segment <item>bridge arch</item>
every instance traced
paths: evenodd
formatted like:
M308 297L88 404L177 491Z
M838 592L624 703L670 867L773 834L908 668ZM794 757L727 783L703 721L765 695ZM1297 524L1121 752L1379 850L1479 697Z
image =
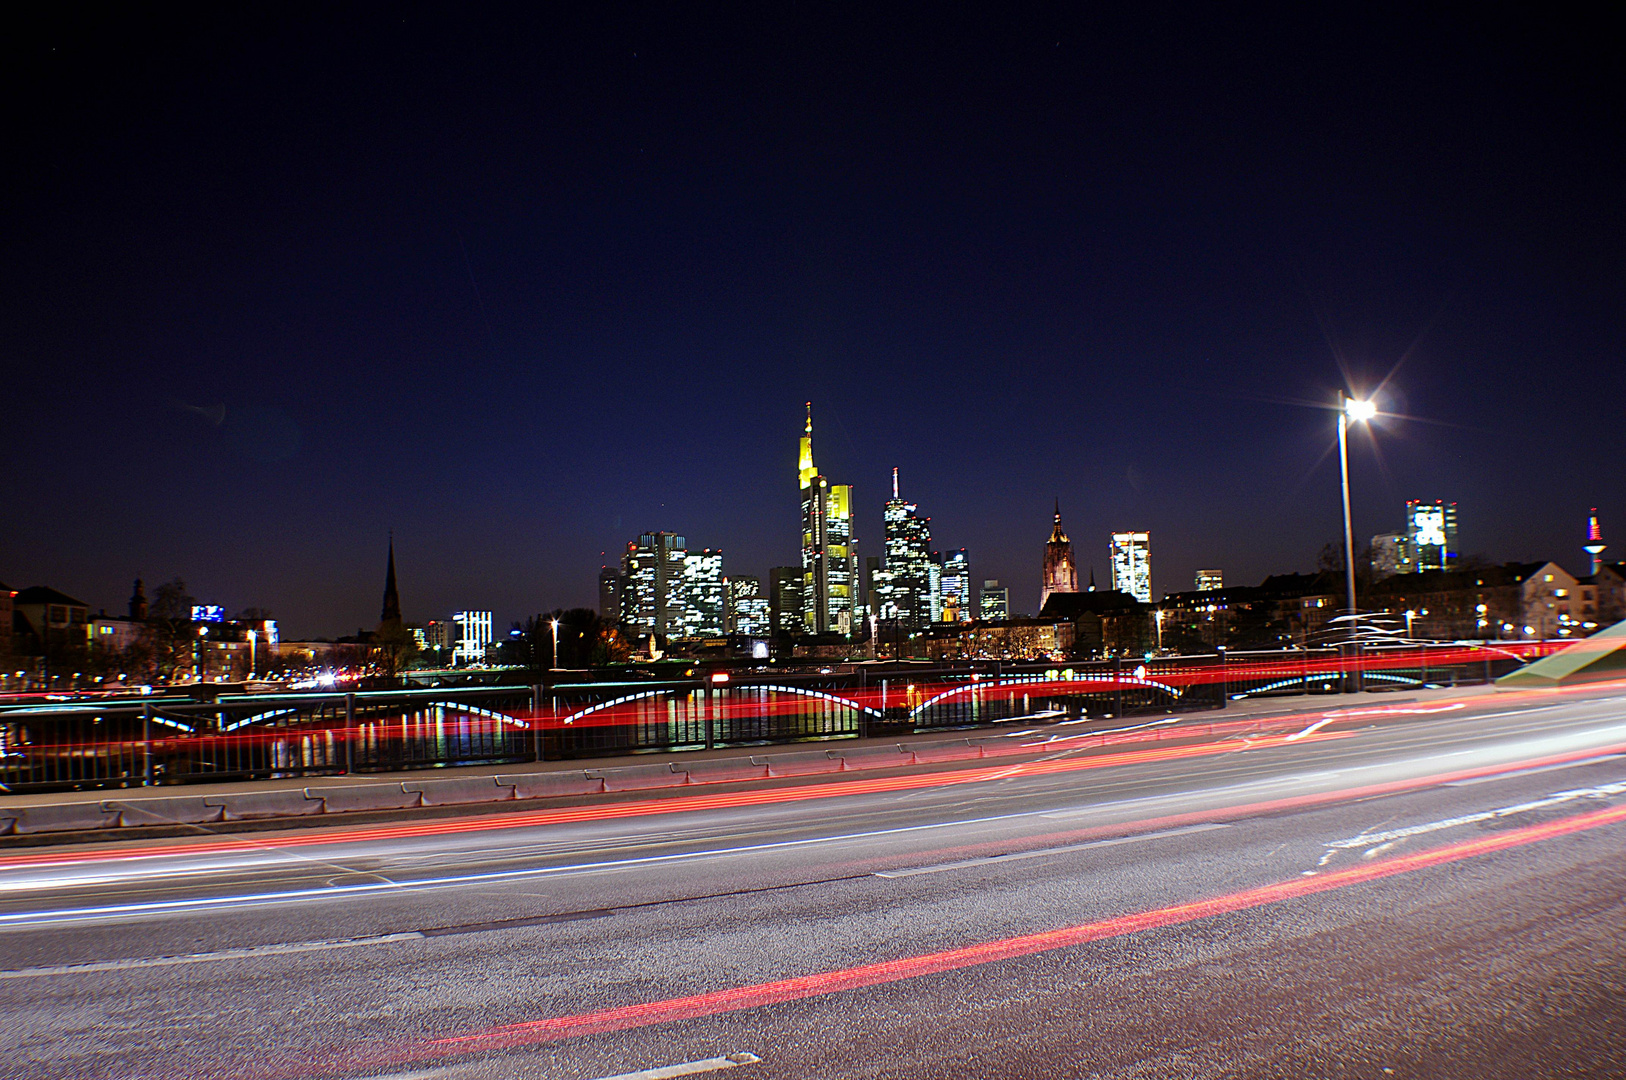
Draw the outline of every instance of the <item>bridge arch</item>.
M1074 690L1060 689L1057 693L1089 693L1088 684L1103 684L1110 689L1122 686L1160 690L1176 698L1181 697L1181 690L1168 684L1130 673L1117 675L1074 675L1070 678L1060 679L1035 676L1008 677L962 684L934 695L909 711L911 720L927 709L965 694L1007 688L1031 688L1061 684L1079 689Z

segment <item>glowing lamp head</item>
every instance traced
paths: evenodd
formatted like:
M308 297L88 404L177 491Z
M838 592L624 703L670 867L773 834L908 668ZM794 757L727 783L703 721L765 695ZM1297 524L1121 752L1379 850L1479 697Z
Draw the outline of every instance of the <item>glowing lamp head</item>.
M1371 400L1347 399L1344 405L1345 413L1350 420L1356 422L1368 421L1375 417L1378 411L1375 403Z

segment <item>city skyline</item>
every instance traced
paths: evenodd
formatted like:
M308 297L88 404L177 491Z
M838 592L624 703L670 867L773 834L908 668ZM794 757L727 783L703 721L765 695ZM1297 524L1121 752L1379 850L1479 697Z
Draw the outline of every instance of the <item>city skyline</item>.
M0 572L8 582L50 582L115 611L132 579L185 578L196 595L229 608L268 607L299 637L350 632L375 614L378 544L393 528L410 611L494 607L499 624L559 606L595 606L589 574L644 528L700 538L752 574L795 563L796 508L781 501L801 401L821 401L820 469L855 489L855 534L875 554L891 467L982 576L1008 582L1018 611L1030 606L1029 526L1062 497L1084 577L1106 578L1103 537L1128 525L1157 534L1159 580L1184 581L1211 564L1241 582L1313 560L1341 531L1330 404L1385 384L1385 411L1423 419L1356 434L1351 457L1356 536L1396 530L1395 505L1444 497L1463 509L1462 551L1496 560L1558 556L1582 571L1572 524L1596 505L1604 523L1626 520L1626 494L1605 464L1626 456L1614 406L1626 392L1618 198L1623 160L1607 101L1583 80L1614 61L1537 15L1520 16L1518 60L1464 43L1461 25L1297 14L1268 23L1169 24L1123 15L927 27L781 11L764 39L708 38L669 13L633 28L586 12L543 35L575 44L538 76L525 37L483 24L378 26L341 18L280 36L236 31L236 15L154 28L132 15L21 34L9 76L19 81L13 155L41 166L8 174L5 309L14 457L1 480ZM190 93L197 56L217 65L209 95ZM829 55L852 55L851 79L827 77ZM1544 373L1562 374L1559 390L1527 389ZM1162 63L1135 59L1155 39Z

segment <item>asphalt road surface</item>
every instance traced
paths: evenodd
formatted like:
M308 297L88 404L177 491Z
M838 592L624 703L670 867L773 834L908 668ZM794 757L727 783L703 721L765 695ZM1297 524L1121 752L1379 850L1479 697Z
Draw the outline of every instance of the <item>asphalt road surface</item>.
M1084 752L1061 738L1036 747L1034 759L888 777L832 776L796 786L739 786L514 814L67 847L0 850L0 1075L7 1077L266 1077L573 1078L688 1075L745 1080L796 1077L1600 1077L1626 1074L1626 690L1400 705L1324 724L1314 711L1295 735L1126 745Z

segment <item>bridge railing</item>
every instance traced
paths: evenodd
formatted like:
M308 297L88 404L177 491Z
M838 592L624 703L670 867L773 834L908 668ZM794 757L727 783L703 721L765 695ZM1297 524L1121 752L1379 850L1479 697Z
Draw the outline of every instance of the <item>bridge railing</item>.
M933 669L855 666L803 673L755 672L664 681L574 682L521 686L342 693L225 695L213 701L167 698L0 706L0 786L10 792L109 788L269 777L354 773L776 743L968 728L1004 723L1143 715L1221 708L1238 699L1485 682L1559 646L1440 645L1321 649L1057 663L985 663Z

